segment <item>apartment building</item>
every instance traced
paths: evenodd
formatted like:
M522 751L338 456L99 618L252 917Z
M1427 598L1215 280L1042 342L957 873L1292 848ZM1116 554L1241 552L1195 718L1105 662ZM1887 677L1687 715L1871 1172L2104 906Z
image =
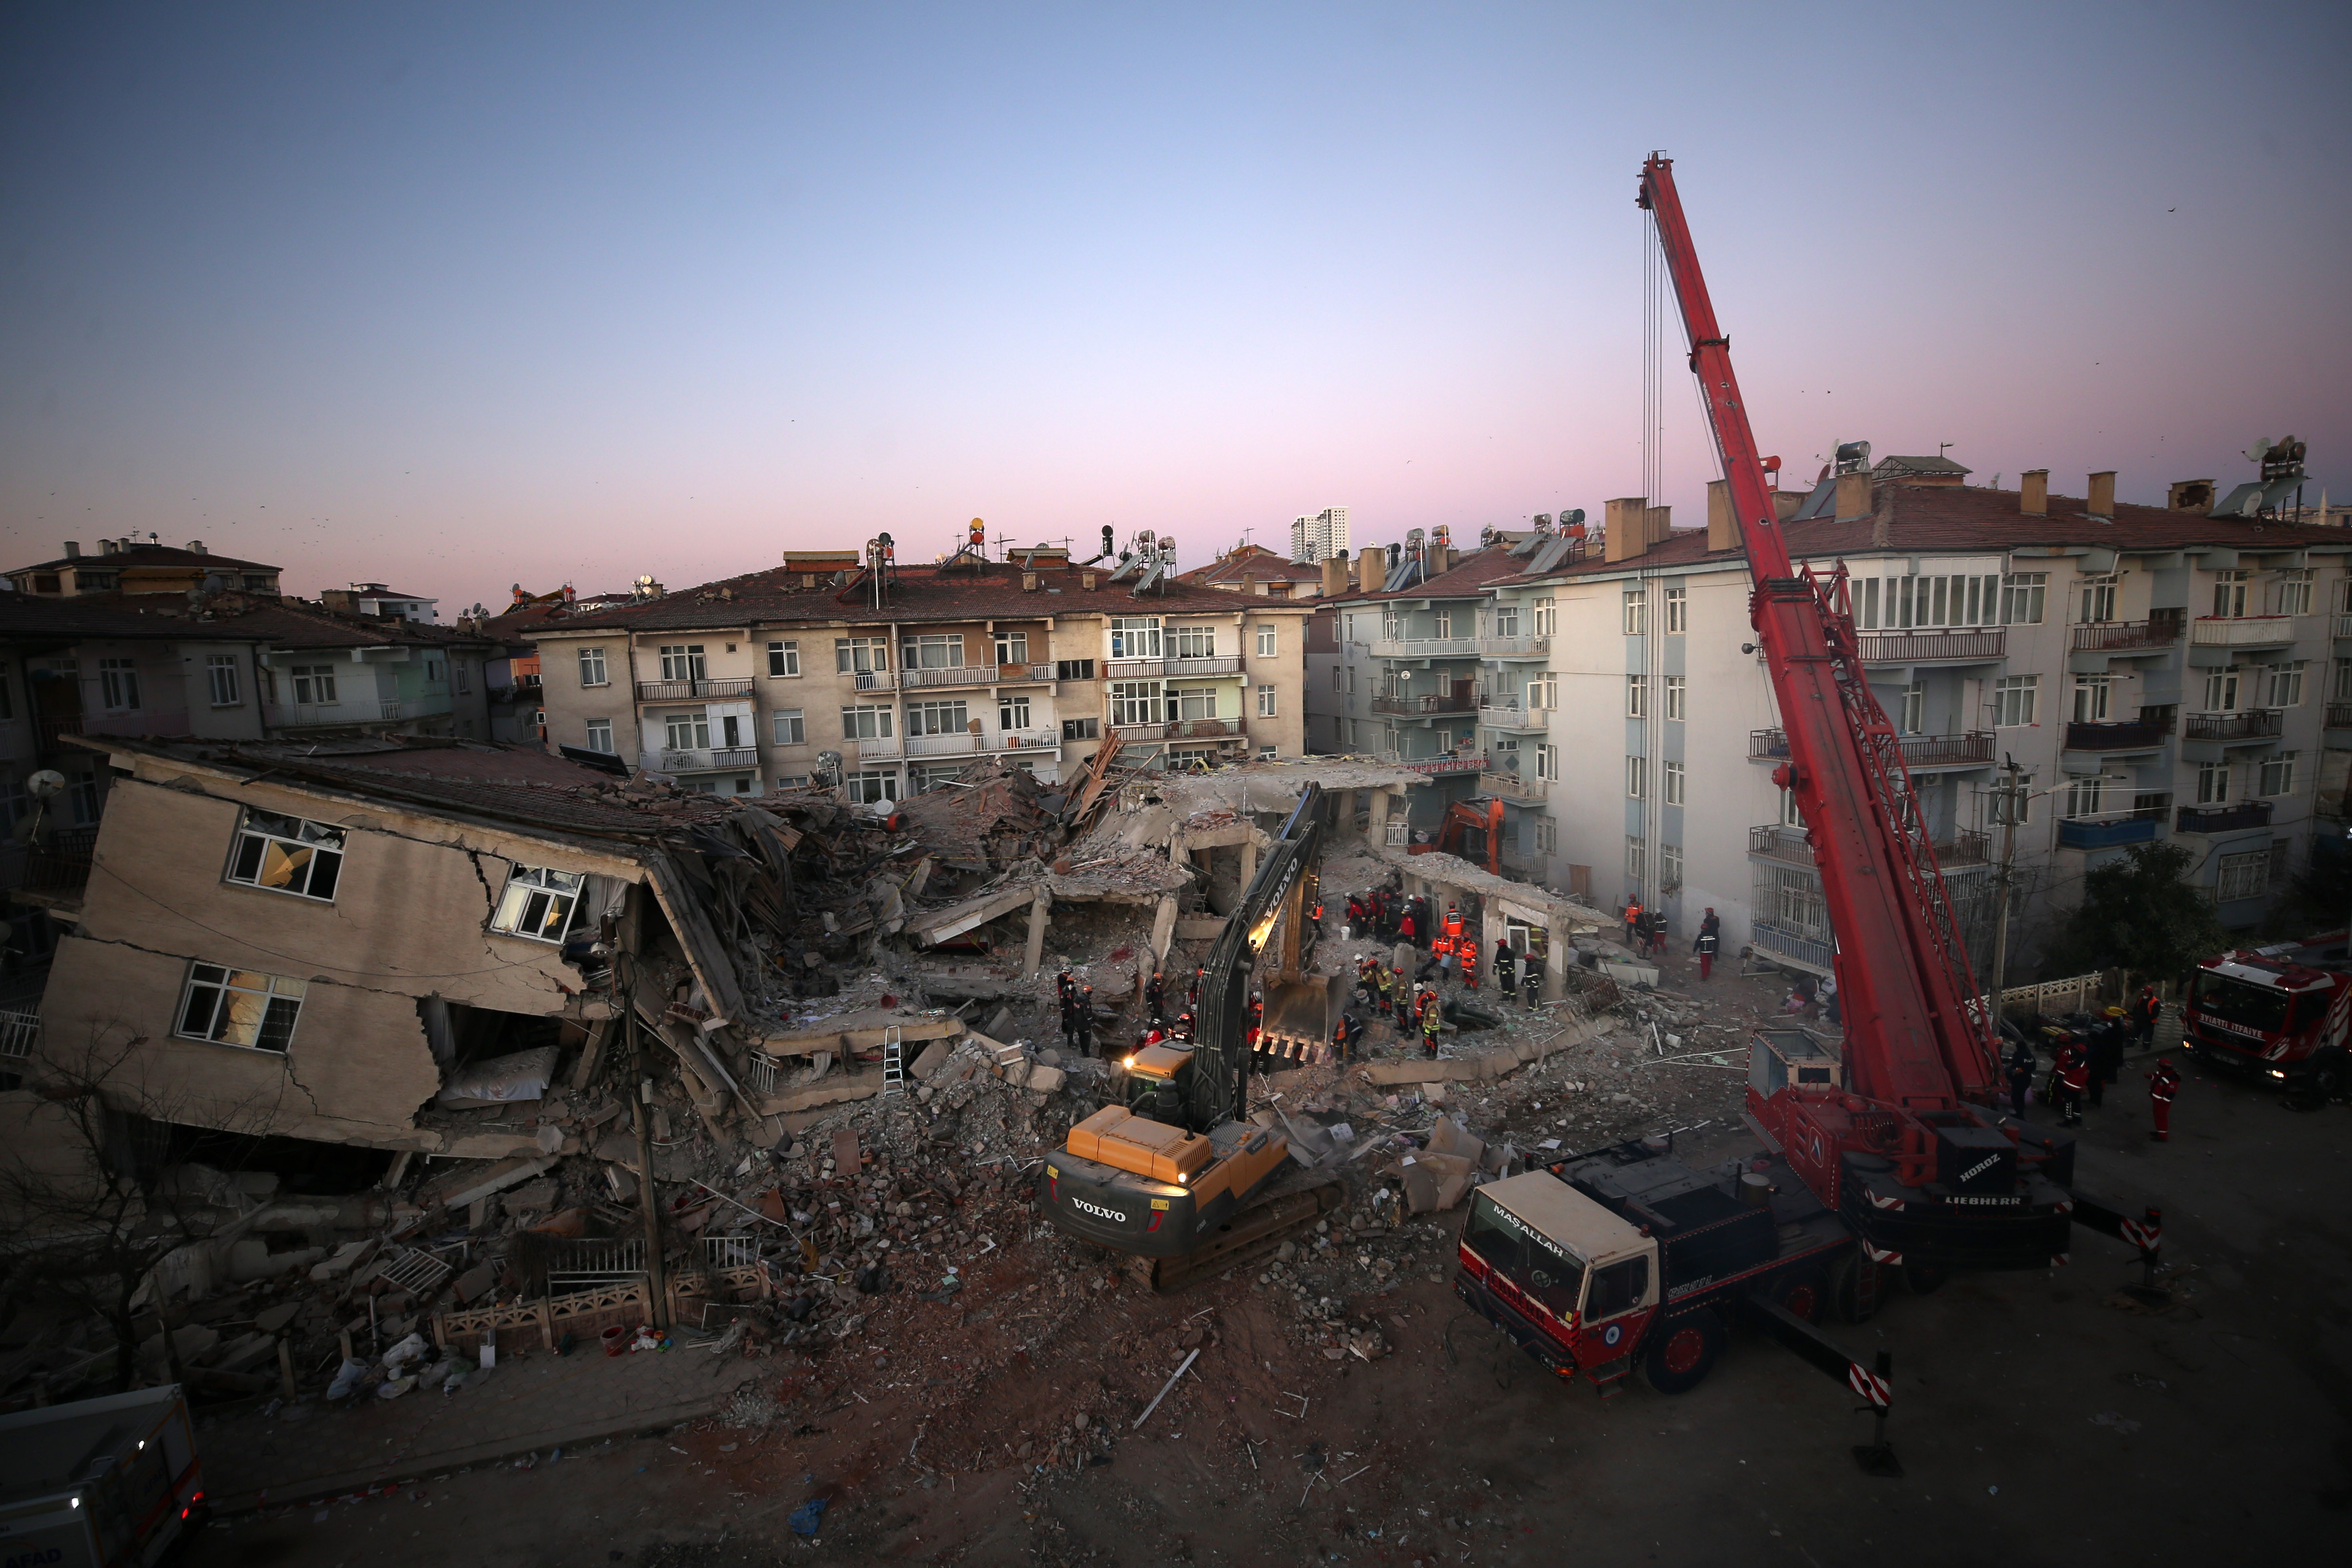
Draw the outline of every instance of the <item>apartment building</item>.
M1325 573L1322 564L1292 559L1262 547L1244 542L1205 565L1177 575L1178 582L1254 597L1311 598L1321 592Z
M183 549L127 537L99 539L97 552L85 555L79 541L65 541L61 557L5 573L16 592L42 598L72 598L96 594L184 595L192 591L272 595L279 593L279 568L212 554L202 541L191 541Z
M1343 506L1327 507L1316 515L1300 515L1294 519L1290 532L1290 558L1296 562L1318 563L1335 557L1345 558L1350 554L1349 509Z
M1898 728L1921 807L1960 915L1981 961L1996 908L1990 868L2001 846L1995 770L2013 759L2023 778L2011 951L2022 967L2052 919L2079 899L2084 872L2132 844L2168 839L2187 848L2225 924L2252 925L2304 856L2315 823L2341 821L2352 758L2352 549L2342 530L2115 502L2112 475L2094 475L2082 499L2049 495L2046 474L2029 474L2014 491L1970 486L1929 458L1835 476L1780 500L1792 554L1817 571L1843 570L1872 688ZM1832 941L1807 838L1771 775L1787 756L1768 675L1752 648L1746 563L1720 497L1707 529L1675 532L1639 498L1612 502L1603 540L1517 546L1528 565L1483 584L1482 636L1518 632L1530 656L1478 660L1480 781L1465 788L1511 802L1504 859L1513 873L1602 903L1634 895L1689 932L1706 906L1723 916L1726 939L1791 969L1826 971Z
M1304 749L1303 630L1312 601L1223 591L1164 579L1145 591L1055 549L1022 550L999 562L964 552L942 564L875 569L852 552L789 552L781 567L620 609L522 629L541 651L548 744L613 755L694 790L744 796L811 781L835 753L845 790L855 802L899 800L954 778L979 757L996 757L1051 782L1074 778L1112 730L1129 760L1170 767L1298 755Z

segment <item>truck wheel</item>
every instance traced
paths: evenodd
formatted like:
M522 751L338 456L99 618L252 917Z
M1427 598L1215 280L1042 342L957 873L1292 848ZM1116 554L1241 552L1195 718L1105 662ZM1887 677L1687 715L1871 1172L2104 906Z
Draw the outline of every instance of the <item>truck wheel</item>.
M1902 1271L1904 1284L1911 1293L1923 1295L1934 1292L1947 1283L1950 1276L1948 1270L1923 1265L1905 1265Z
M1838 1322L1857 1325L1870 1321L1876 1313L1884 1283L1879 1266L1856 1250L1846 1253L1831 1265L1827 1278L1828 1304Z
M1647 1356L1646 1372L1651 1385L1661 1394L1675 1395L1688 1392L1703 1381L1719 1354L1726 1335L1721 1321L1712 1311L1700 1310L1662 1323Z
M2347 1074L2346 1057L2339 1053L2330 1053L2320 1060L2315 1066L2310 1084L2311 1096L2321 1105L2345 1098L2348 1087L2352 1087L2352 1074Z
M1769 1299L1795 1317L1809 1322L1818 1321L1826 1302L1826 1289L1822 1275L1817 1271L1807 1271L1784 1278L1773 1286Z

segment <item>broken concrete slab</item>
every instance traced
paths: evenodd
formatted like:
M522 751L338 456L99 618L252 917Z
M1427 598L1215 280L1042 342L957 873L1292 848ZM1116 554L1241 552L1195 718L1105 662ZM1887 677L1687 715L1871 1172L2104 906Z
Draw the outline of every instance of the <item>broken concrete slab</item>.
M926 1045L911 1064L909 1070L918 1080L927 1082L935 1077L945 1066L953 1053L947 1041L936 1040Z
M1064 1087L1067 1077L1066 1071L1061 1068L1039 1063L1030 1067L1025 1086L1032 1091L1043 1092L1055 1092Z
M377 1244L372 1239L346 1243L340 1245L330 1257L313 1265L307 1277L313 1282L327 1282L342 1276L357 1266L359 1260Z
M428 1206L437 1206L453 1210L469 1207L474 1202L542 1175L556 1165L556 1155L541 1155L531 1158L510 1158L482 1171L460 1173L428 1190L425 1196Z
M1393 1086L1440 1082L1452 1076L1456 1064L1452 1061L1420 1060L1376 1062L1369 1064L1363 1069L1366 1081L1372 1085Z
M755 1105L762 1117L795 1113L824 1106L866 1099L881 1094L886 1084L883 1071L878 1068L868 1071L832 1075L813 1085L772 1095L755 1097Z
M954 1018L901 1017L880 1009L867 1009L827 1021L827 1028L772 1033L753 1041L757 1049L769 1056L803 1055L822 1051L877 1051L883 1047L887 1030L897 1028L901 1043L948 1038L961 1034L965 1025Z

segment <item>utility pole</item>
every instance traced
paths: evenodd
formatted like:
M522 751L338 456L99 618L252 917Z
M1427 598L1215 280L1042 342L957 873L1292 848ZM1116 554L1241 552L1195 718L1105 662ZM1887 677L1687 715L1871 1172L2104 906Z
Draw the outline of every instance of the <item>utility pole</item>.
M2022 794L2019 768L2011 756L2004 755L2004 774L1997 796L1996 815L2002 828L2002 844L1996 880L1999 894L1990 977L1990 1020L1996 1030L1999 1027L2005 976L2018 806Z

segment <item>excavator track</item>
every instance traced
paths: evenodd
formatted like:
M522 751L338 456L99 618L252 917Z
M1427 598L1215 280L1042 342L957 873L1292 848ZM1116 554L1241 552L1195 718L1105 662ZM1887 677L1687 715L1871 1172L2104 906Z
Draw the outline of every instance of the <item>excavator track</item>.
M1276 1192L1239 1211L1210 1239L1182 1257L1158 1259L1128 1254L1123 1261L1127 1273L1138 1282L1158 1292L1175 1291L1271 1254L1286 1240L1310 1228L1323 1215L1338 1208L1344 1200L1344 1186L1336 1180Z

